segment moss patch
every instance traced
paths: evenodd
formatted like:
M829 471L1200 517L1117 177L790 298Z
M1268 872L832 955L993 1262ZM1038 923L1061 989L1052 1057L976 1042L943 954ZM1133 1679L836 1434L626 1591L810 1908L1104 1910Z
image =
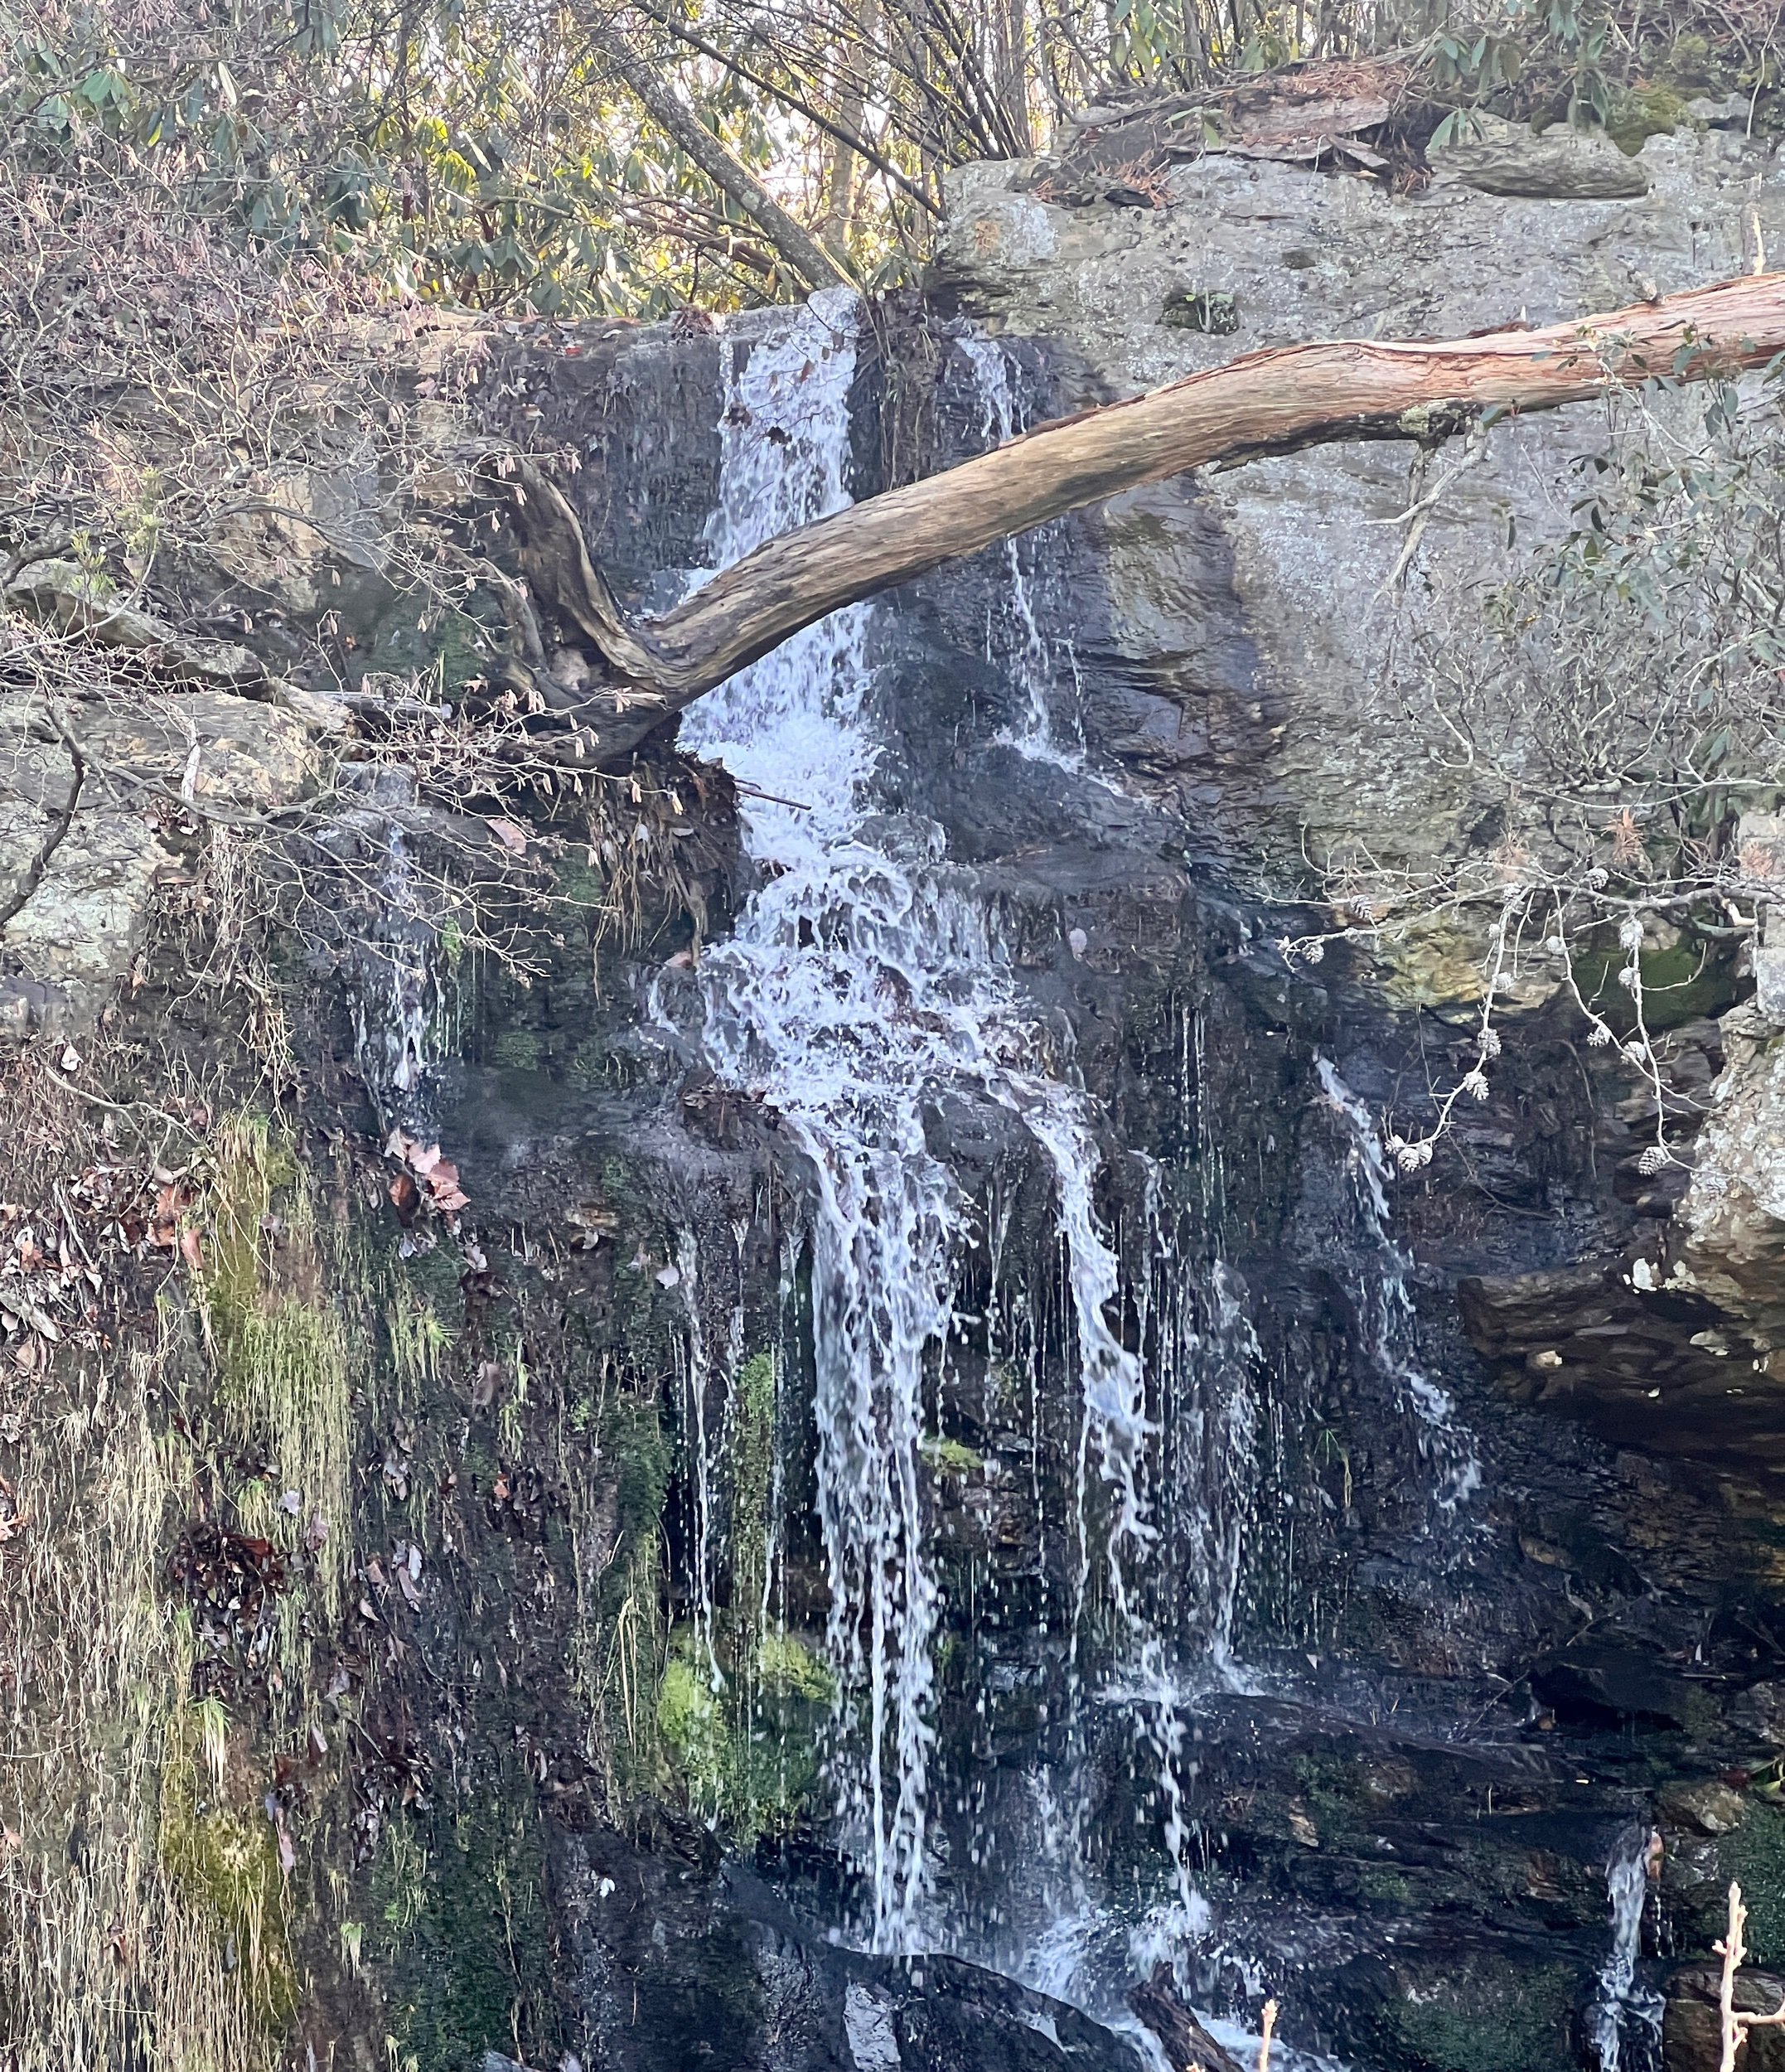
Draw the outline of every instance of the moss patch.
M1753 1963L1774 1968L1785 1962L1785 1811L1750 1798L1739 1827L1720 1840L1718 1851L1720 1910L1721 1892L1730 1881L1739 1882L1749 1914L1746 1937Z
M373 1879L392 1976L391 2014L402 2050L422 2072L472 2072L490 2049L530 2064L556 2063L561 2045L551 1987L553 1939L539 1818L528 1780L504 1775L467 1794L453 1816L437 1815L428 1828L425 1850L409 1836L382 1852Z
M272 2035L283 2031L298 2003L298 1984L288 1942L285 1889L273 1824L260 1810L244 1811L229 1803L221 1779L225 1760L216 1738L220 1709L213 1701L186 1708L170 1725L162 1783L158 1847L163 1866L187 1900L214 1925L226 1967L238 1972L246 2003L256 2021Z
M973 1449L955 1440L936 1436L926 1436L919 1447L923 1459L936 1473L959 1478L979 1473L984 1469L984 1458Z
M1615 97L1605 124L1607 133L1627 155L1637 155L1650 136L1672 133L1685 118L1685 104L1680 95L1664 85L1645 83L1626 90Z
M1393 2008L1392 2022L1412 2054L1434 2072L1551 2072L1570 2060L1569 2025L1576 1978L1569 1966L1547 1966L1528 1971L1493 1973L1483 1968L1467 1969L1418 1989L1410 1987Z

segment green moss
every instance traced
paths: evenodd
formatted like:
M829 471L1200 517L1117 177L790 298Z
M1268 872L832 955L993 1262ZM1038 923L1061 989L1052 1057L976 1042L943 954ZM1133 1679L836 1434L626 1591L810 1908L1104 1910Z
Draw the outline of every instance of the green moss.
M500 1033L491 1047L491 1058L495 1064L504 1068L531 1071L540 1070L545 1057L544 1039L536 1033L510 1028Z
M920 1450L924 1460L937 1474L962 1477L982 1472L984 1464L980 1454L956 1440L937 1436L926 1436L922 1442Z
M686 1632L674 1644L659 1687L656 1718L662 1740L691 1808L708 1818L723 1824L737 1846L747 1849L762 1832L787 1830L803 1811L819 1783L818 1737L835 1687L827 1671L796 1639L779 1631L763 1635L750 1676L715 1680L713 1667Z
M609 1399L598 1416L598 1452L614 1485L615 1553L582 1618L583 1658L581 1676L588 1701L605 1721L605 1741L612 1751L622 1794L658 1789L661 1782L657 1697L663 1655L660 1574L661 1522L670 1472L670 1452L653 1401L622 1394Z
M1750 1798L1739 1827L1719 1842L1718 1909L1729 1881L1739 1882L1749 1911L1747 1939L1753 1963L1767 1968L1785 1963L1785 1811Z
M750 1642L762 1619L770 1578L771 1501L777 1386L776 1362L772 1353L762 1353L743 1363L733 1378L729 1402L728 1461L729 1474L731 1560L730 1592L731 1619L737 1633L737 1658L747 1663L753 1653Z
M388 1304L385 1316L391 1372L396 1382L399 1404L409 1405L439 1382L441 1355L453 1342L453 1334L430 1301L404 1284L399 1284Z
M1643 951L1640 957L1645 1022L1650 1032L1658 1034L1705 1015L1718 1014L1734 1003L1741 990L1727 951L1686 935L1668 948ZM1633 1032L1634 1022L1631 995L1617 981L1617 972L1627 961L1627 954L1613 941L1589 947L1574 961L1575 978L1583 999L1611 1025L1621 1039Z
M1672 133L1685 118L1685 104L1680 95L1666 85L1646 83L1620 93L1614 100L1605 125L1607 133L1628 156L1639 153L1649 136Z
M763 1634L757 1653L758 1672L762 1687L776 1696L798 1697L828 1706L834 1700L836 1683L830 1671L796 1637L781 1628Z
M297 1513L279 1513L274 1533L295 1553L316 1517L327 1527L315 1557L328 1615L336 1611L347 1552L351 1426L347 1323L341 1298L346 1277L340 1256L324 1261L313 1198L299 1170L289 1138L262 1116L239 1116L220 1130L196 1279L206 1332L216 1370L216 1402L230 1439L245 1455L268 1458L282 1484L302 1498Z
M717 1692L712 1687L711 1671L684 1657L668 1662L659 1687L656 1711L657 1723L695 1802L708 1810L718 1811L726 1796L730 1757L728 1732Z
M1572 1968L1560 1965L1501 1973L1468 1968L1409 1992L1392 2005L1391 2022L1418 2060L1435 2072L1550 2072L1570 2061L1569 2027L1575 1979Z
M239 1975L246 2002L258 2024L274 2036L284 2029L298 2002L298 1983L288 1941L285 1889L274 1826L261 1810L243 1811L228 1803L224 1787L228 1725L215 1700L187 1707L170 1726L162 1779L158 1837L160 1857L167 1872L192 1905L211 1922L225 1959Z
M468 1791L454 1812L440 1811L428 1823L425 1848L411 1838L380 1854L373 1890L385 1919L391 1982L389 2016L403 2052L413 2057L420 2072L472 2072L490 2049L535 2065L556 2063L561 2048L551 1978L554 1941L539 1818L530 1779L504 1772Z

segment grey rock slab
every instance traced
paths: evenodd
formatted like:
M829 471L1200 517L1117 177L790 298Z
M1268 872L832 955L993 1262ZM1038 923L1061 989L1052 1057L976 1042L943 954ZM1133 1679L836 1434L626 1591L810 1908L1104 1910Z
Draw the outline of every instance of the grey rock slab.
M1665 1285L1702 1295L1738 1321L1771 1368L1785 1341L1785 1035L1754 1011L1737 1009L1723 1017L1729 1064L1712 1090L1710 1111L1695 1143L1692 1179L1675 1214L1678 1247Z
M1324 337L1450 337L1521 321L1540 327L1746 272L1763 249L1785 249L1785 172L1762 145L1723 131L1653 138L1634 159L1604 140L1526 131L1489 142L1526 168L1522 191L1488 192L1462 178L1467 154L1422 195L1396 196L1378 182L1212 153L1171 170L1171 206L1062 206L1038 195L1033 162L970 165L951 172L933 284L966 314L1082 359L1085 403L1137 394L1257 349ZM1466 849L1486 800L1476 780L1431 753L1432 661L1478 613L1478 598L1569 523L1571 466L1604 443L1603 422L1591 411L1563 411L1497 426L1484 457L1444 491L1403 586L1385 588L1405 538L1414 450L1397 444L1334 445L1194 479L1176 515L1159 507L1144 535L1119 508L1098 519L1117 547L1110 568L1118 647L1137 674L1157 667L1160 619L1181 608L1160 591L1173 526L1218 526L1255 656L1253 699L1270 736L1242 787L1212 799L1173 773L1168 738L1107 744L1149 796L1192 801L1203 832L1254 856L1277 881L1299 879L1304 856L1367 851L1415 869ZM1481 943L1457 930L1457 941L1420 947L1400 989L1407 999L1443 1009L1479 998ZM1226 298L1239 322L1231 336L1183 328L1168 316L1196 294ZM1207 756L1199 729L1183 733L1186 772ZM1425 487L1457 456L1439 455Z
M21 697L0 708L0 1035L75 1034L92 1025L148 937L157 875L168 859L148 821L156 812L178 811L180 799L248 817L272 812L301 800L313 787L317 770L311 736L296 714L216 690L108 700L69 700L59 719L68 740L59 738L40 702ZM77 752L85 772L65 830Z
M0 991L5 991L7 1008L0 1020L9 1033L71 1035L91 1026L146 939L157 874L167 857L140 819L121 812L78 813L48 859L34 891L0 932Z
M1473 133L1431 153L1434 183L1454 182L1488 195L1557 201L1599 201L1636 198L1649 192L1650 177L1639 157L1628 155L1601 132L1580 132L1564 124L1553 125L1539 134L1528 126L1483 114L1476 116Z
M201 692L116 703L94 703L82 708L73 731L83 750L111 772L148 779L199 802L247 813L268 811L293 804L307 794L315 778L315 761L309 734L296 712L221 692Z
M102 646L150 654L167 673L197 681L225 685L257 682L267 673L259 657L242 646L186 637L152 613L118 597L108 579L70 561L48 559L29 565L5 590L5 602L14 608L30 612L66 634L82 636Z

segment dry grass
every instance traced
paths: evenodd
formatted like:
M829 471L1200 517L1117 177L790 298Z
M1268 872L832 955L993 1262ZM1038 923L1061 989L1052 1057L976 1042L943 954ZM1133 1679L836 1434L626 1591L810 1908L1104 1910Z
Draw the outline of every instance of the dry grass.
M6 1836L0 1871L0 2061L16 2072L104 2072L145 2060L187 2072L251 2072L277 2060L265 2015L268 1978L283 1932L273 1923L228 1958L237 1921L264 1900L245 1900L231 1865L202 1854L220 1818L251 1833L258 1808L217 1809L189 1688L190 1642L162 1588L167 1538L182 1498L183 1464L157 1430L158 1348L116 1362L89 1361L40 1397L31 1456L31 1525L0 1557L8 1705L0 1786ZM170 1848L170 1829L184 1828L191 1846Z
M312 1514L275 1513L292 1552L293 1585L331 1611L350 1555L347 1326L324 1284L312 1201L293 1169L283 1186L278 1136L263 1122L243 1120L216 1132L211 1188L183 1213L200 1231L201 1271L191 1276L174 1233L124 1220L109 1251L95 1222L80 1241L104 1269L88 1316L47 1358L41 1341L15 1336L0 1381L0 1439L17 1505L0 1564L0 2065L7 2072L108 2072L135 2063L196 2072L271 2072L298 1991L288 1937L288 1885L252 1741L217 1697L193 1695L201 1638L169 1576L169 1553L210 1475L199 1447L205 1412L181 1429L174 1400L209 1406L227 1455L269 1453L332 1523L321 1547L302 1547ZM97 1161L128 1162L114 1136L148 1126L141 1155L157 1156L164 1140L153 1116L78 1100L27 1055L12 1061L6 1089L13 1127L0 1187L39 1237L52 1226L37 1203L66 1198L70 1178ZM280 1711L294 1727L307 1712L308 1620L278 1620Z

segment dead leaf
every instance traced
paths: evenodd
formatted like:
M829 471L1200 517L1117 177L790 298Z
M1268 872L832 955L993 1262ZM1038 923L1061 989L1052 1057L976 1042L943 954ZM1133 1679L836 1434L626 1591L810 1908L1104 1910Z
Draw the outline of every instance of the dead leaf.
M510 853L518 854L524 854L527 849L529 838L526 830L511 821L503 818L487 819L486 824L495 838Z
M202 1247L199 1231L189 1226L181 1234L179 1243L181 1252L188 1267L196 1272L200 1269L202 1262Z

